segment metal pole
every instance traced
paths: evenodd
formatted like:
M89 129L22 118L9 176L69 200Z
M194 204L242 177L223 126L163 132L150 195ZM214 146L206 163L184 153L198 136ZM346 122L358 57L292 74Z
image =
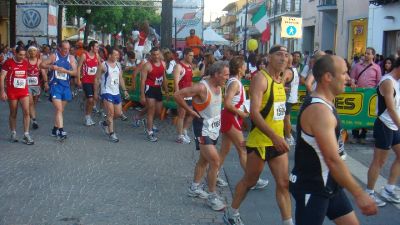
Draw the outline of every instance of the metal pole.
M246 0L245 15L244 30L244 35L243 46L244 54L246 57L247 53L247 43L246 45L247 41L247 21L248 5L248 0Z
M174 21L174 28L175 26L174 33L174 47L176 51L177 49L177 20L175 16Z
M16 9L17 1L15 0L11 0L10 3L9 13L10 17L10 37L9 41L10 45L10 47L14 47L16 44Z
M274 24L274 45L276 45L276 24L277 22L275 16L276 18L277 10L277 0L275 0L274 3L274 18L273 16Z
M62 26L63 18L62 18L64 6L63 5L59 5L58 8L57 26L57 43L59 44L61 43L63 38L62 35Z
M172 43L172 29L171 29L173 21L173 1L171 0L162 0L162 4L161 19L162 17L161 24L161 47L166 48L170 48Z

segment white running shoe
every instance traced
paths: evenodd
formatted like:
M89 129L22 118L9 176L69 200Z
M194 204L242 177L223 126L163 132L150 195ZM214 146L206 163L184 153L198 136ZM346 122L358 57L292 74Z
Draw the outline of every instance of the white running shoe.
M210 194L207 199L207 204L215 211L220 211L224 209L225 209L226 205L225 204L217 194Z
M190 141L187 140L184 136L185 135L178 135L177 139L176 137L176 142L182 144L190 144Z
M381 196L388 202L399 204L400 202L400 196L398 195L393 191L391 192L389 191L385 188L383 188L381 192Z
M193 197L198 197L202 199L207 199L209 195L209 194L200 187L200 185L195 188L193 190L192 187L189 187L188 192L188 196Z
M269 180L268 179L266 180L260 178L257 182L256 185L255 184L252 188L251 186L251 190L263 189L264 188L269 184Z
M228 183L224 180L218 176L216 181L216 185L219 187L224 187L228 186Z
M235 214L234 214L230 211L232 210L226 209L224 213L223 219L224 223L224 224L229 225L244 225L244 224L241 219L239 213Z
M369 195L375 202L378 207L382 207L386 205L386 202L382 201L378 196L377 197L375 193L368 193Z

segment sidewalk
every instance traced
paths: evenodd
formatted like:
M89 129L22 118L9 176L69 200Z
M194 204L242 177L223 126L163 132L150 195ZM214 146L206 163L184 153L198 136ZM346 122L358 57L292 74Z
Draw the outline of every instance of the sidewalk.
M193 171L198 155L193 143L189 145L180 145L175 143L175 130L171 122L166 120L157 124L160 130L158 143L147 142L142 128L133 128L130 122L116 121L116 132L121 142L112 144L102 132L99 126L89 127L83 126L83 115L75 101L67 105L65 115L65 129L68 133L68 139L62 144L49 135L53 124L53 110L49 102L43 99L38 106L38 120L40 128L31 132L36 144L29 147L21 143L10 143L8 127L8 104L0 102L0 166L0 224L7 225L11 224L16 225L28 224L35 225L53 224L62 225L104 225L108 224L119 225L164 225L168 224L197 225L222 224L223 212L214 212L206 204L205 200L187 197L187 189L193 177ZM230 203L232 195L229 187L217 188L223 198ZM22 137L21 112L19 110L17 136ZM132 115L132 111L128 111L129 119ZM101 118L95 117L96 121Z

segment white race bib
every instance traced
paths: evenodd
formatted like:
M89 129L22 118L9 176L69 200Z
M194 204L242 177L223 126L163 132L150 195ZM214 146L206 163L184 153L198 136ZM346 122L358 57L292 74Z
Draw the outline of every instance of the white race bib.
M118 78L114 78L111 80L111 84L114 86L118 86L119 84L119 79Z
M96 75L97 69L97 67L88 67L87 74L91 76Z
M286 109L285 102L275 102L274 105L274 111L273 120L283 120L284 118Z
M161 78L156 78L155 83L155 85L162 85L163 81L163 77L159 77Z
M14 78L13 82L13 86L16 88L25 88L26 84L26 79L22 78Z
M29 77L27 78L28 82L28 85L38 85L38 78L36 77Z
M67 80L68 76L67 73L63 73L56 71L55 72L55 77L60 80Z
M209 132L210 130L213 133L219 133L220 128L221 124L221 116L219 115L213 118L208 119L206 122Z

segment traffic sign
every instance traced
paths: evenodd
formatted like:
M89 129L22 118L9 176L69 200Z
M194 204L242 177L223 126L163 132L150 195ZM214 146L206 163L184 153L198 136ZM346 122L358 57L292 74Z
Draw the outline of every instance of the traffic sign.
M284 38L302 38L302 18L294 17L280 17L282 18L281 27L281 37Z

